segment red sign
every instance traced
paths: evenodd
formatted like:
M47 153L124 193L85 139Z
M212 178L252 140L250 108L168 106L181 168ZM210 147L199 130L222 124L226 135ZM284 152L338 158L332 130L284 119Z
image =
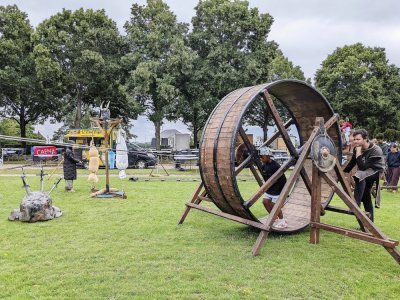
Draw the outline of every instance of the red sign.
M57 151L55 146L35 146L34 149L34 156L47 157L55 156L57 155Z

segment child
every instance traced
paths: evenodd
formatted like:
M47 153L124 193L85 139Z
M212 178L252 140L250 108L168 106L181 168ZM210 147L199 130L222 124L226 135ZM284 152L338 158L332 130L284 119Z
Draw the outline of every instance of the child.
M279 177L277 181L264 193L264 197L263 202L264 206L270 214L286 182L286 178L284 174ZM273 152L267 147L260 147L259 152L260 158L263 164L262 167L262 174L265 181L266 181L281 167L278 163L271 158ZM283 218L283 214L281 210L279 210L278 217L273 224L271 228L278 229L282 229L287 227L288 225L287 221Z
M71 146L67 146L64 155L63 169L65 182L65 190L68 192L74 192L73 185L73 180L77 180L77 169L76 165L82 162L75 158L72 148L73 141L70 141Z

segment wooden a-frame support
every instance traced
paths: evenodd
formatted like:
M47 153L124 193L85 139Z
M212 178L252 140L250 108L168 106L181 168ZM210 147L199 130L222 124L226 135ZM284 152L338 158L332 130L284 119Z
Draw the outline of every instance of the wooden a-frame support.
M382 245L396 261L400 265L400 253L396 246L400 242L387 238L359 207L353 198L351 189L344 176L341 166L337 161L334 169L340 185L336 181L330 174L321 172L313 163L312 176L311 182L304 170L304 164L309 154L312 142L320 132L321 124L326 129L330 127L337 121L337 117L334 116L324 124L322 118L317 118L316 124L308 140L301 149L296 157L284 165L268 180L259 186L260 187L244 205L248 207L254 204L271 185L296 161L295 165L277 201L268 217L261 223L246 219L223 212L211 209L200 205L201 201L213 201L207 195L203 182L201 182L186 207L178 223L182 224L186 218L191 208L193 208L254 227L260 229L259 235L253 247L252 252L254 256L258 255L264 242L267 238L273 223L284 204L299 175L302 177L311 195L310 234L310 243L316 244L319 243L320 233L320 229L344 235L369 242ZM325 180L348 207L350 211L330 209L332 211L343 213L354 214L363 231L348 229L320 222L321 208L321 177ZM249 163L252 161L251 156L236 168L236 175ZM290 143L286 139L283 134L284 142ZM282 127L278 125L278 127L285 128L282 122Z

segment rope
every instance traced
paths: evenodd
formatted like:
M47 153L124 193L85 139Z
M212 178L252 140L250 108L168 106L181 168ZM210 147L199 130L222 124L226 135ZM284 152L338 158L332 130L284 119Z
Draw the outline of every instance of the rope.
M87 145L74 144L66 143L62 142L52 141L48 139L44 140L29 138L25 138L12 136L0 135L0 140L9 140L16 141L27 142L35 144L57 145L59 146L72 147L82 149L88 149L91 147ZM115 150L109 147L108 148L100 147L102 149L107 150ZM129 152L128 150L120 150L122 151ZM99 147L95 147L98 148L100 148Z

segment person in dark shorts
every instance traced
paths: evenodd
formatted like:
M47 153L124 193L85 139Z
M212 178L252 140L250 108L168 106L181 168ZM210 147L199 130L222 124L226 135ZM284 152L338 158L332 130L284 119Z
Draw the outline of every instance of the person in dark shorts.
M259 150L259 155L262 162L262 174L265 181L267 181L281 166L277 162L272 159L272 152L270 148L266 147L261 147ZM286 178L284 174L278 178L278 179L264 194L263 204L266 209L270 214L280 194L283 188L286 183ZM275 229L282 229L287 227L288 225L287 221L284 219L283 214L281 210L279 210L278 217L274 222L272 226Z

